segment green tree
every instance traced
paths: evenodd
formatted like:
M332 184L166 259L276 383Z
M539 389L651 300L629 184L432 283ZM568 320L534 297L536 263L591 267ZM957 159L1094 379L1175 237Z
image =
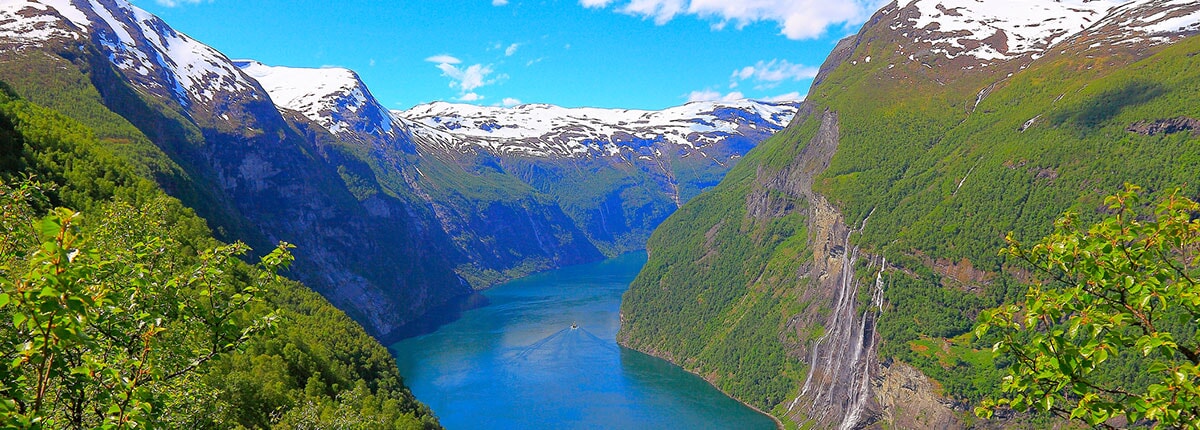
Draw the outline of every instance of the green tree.
M1141 422L1169 428L1200 428L1200 346L1196 343L1200 314L1200 265L1200 205L1175 191L1166 194L1155 206L1146 205L1139 187L1127 185L1125 191L1105 199L1112 216L1084 230L1075 214L1068 213L1055 224L1054 232L1030 247L1010 238L1002 254L1024 262L1038 273L1040 280L1029 287L1024 303L1005 306L982 313L976 336L996 336L994 350L1012 360L1001 386L1003 396L985 401L975 412L989 418L999 406L1020 411L1036 410L1082 421L1101 428Z
M39 221L28 217L35 212L26 201L40 194L36 183L12 189L0 183L0 194L4 199L0 254L0 368L0 428L129 428L155 426L165 400L178 395L171 381L194 376L199 368L220 355L242 348L252 337L270 327L274 314L260 316L248 310L263 300L260 293L271 283L278 282L276 272L290 264L289 245L283 244L262 259L258 270L244 271L238 258L249 250L244 244L218 246L190 259L179 258L180 243L170 238L140 234L133 220L150 221L128 204L116 202L107 206L104 219L92 228L82 229L82 215L61 207Z

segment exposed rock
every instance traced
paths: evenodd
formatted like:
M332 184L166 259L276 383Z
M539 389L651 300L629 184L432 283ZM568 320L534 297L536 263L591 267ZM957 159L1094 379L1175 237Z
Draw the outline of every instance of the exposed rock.
M1200 127L1200 120L1184 116L1167 119L1140 121L1130 125L1126 130L1130 132L1147 136L1166 135L1184 132L1189 132L1196 134Z
M881 418L893 428L904 429L938 429L959 428L963 426L950 404L936 394L936 386L929 378L916 369L902 362L893 362L889 365L881 366L881 373L875 382L876 397L881 409Z

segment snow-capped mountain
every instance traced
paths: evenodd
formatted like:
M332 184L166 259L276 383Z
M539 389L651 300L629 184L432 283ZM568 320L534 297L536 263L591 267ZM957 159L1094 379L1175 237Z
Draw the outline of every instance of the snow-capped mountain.
M1089 31L1107 25L1119 27L1121 43L1133 43L1144 40L1155 43L1175 41L1184 34L1200 30L1200 3L1193 0L1066 0L1052 1L1030 0L987 1L969 0L900 0L879 12L891 20L890 29L902 32L903 41L897 46L898 52L908 56L910 60L925 53L940 55L952 60L961 57L971 60L972 66L985 66L991 62L1008 60L1028 55L1035 59L1054 47Z
M428 149L461 152L482 150L495 155L562 158L627 156L652 158L669 146L702 157L718 157L717 162L723 163L740 156L754 144L786 126L795 115L800 102L766 102L747 100L728 102L695 102L659 111L587 108L567 108L545 104L528 104L507 108L438 102L420 105L404 111L386 111L354 71L341 68L299 68L267 65L251 60L236 60L235 64L261 84L278 108L299 112L336 135L359 133L369 136L408 140ZM740 147L731 152L723 148L705 151L725 143Z
M262 251L283 240L297 244L296 269L291 273L359 321L373 334L383 337L427 309L470 290L452 266L457 255L444 230L430 221L423 203L396 197L409 190L384 194L356 154L321 151L337 144L338 136L309 128L310 120L282 114L262 86L221 53L173 29L160 19L123 0L0 0L0 79L33 103L45 103L104 132L115 123L120 138L149 158L146 168L162 186L207 220L228 241L241 240ZM375 114L390 125L389 113L378 107Z
M764 102L748 100L729 102L695 102L659 111L586 108L567 108L545 104L529 104L508 108L478 106L440 102L420 105L405 111L393 111L399 117L418 122L449 137L449 142L461 149L477 147L496 154L541 157L588 157L630 155L649 158L656 147L670 146L704 157L710 156L706 149L730 140L745 138L760 140L784 128L795 115L800 102Z
M337 135L349 133L363 133L379 137L391 134L394 130L391 115L370 93L355 71L342 68L300 68L271 66L252 60L235 60L234 64L260 83L270 96L276 106L298 112Z
M225 103L218 96L244 96L253 99L259 96L255 84L237 69L223 54L173 29L157 17L122 0L6 0L0 4L0 52L40 47L52 42L71 42L95 40L113 64L123 72L129 80L155 95L172 99L185 107L196 105L211 107Z

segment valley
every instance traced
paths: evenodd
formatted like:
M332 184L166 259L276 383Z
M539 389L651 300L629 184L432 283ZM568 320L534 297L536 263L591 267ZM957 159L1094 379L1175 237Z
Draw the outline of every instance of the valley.
M707 384L704 380L658 359L616 346L615 335L618 329L620 297L645 261L644 253L632 253L601 262L569 267L522 278L481 293L486 306L464 312L458 320L430 334L406 339L390 347L398 359L400 369L414 393L439 412L440 422L448 428L593 428L599 423L611 428L650 429L669 427L707 428L721 422L721 428L770 430L776 428L771 419L730 399Z
M742 68L676 106L658 109L597 108L486 99L479 89L517 80L492 68L533 69L554 55L519 60L513 56L538 42L488 42L493 64L473 64L443 53L423 58L447 78L457 98L403 105L378 97L372 69L299 67L228 56L127 0L0 0L0 234L0 321L0 363L0 428L78 428L102 426L304 428L966 428L1192 425L1200 422L1200 400L1159 395L1200 387L1200 313L1194 305L1196 199L1200 197L1200 3L1189 0L895 0L851 19L819 69L777 60ZM739 31L760 19L788 26L777 18L729 18L692 1L678 13L714 20L708 32ZM808 94L757 100L741 96L811 78ZM571 4L593 17L613 2ZM674 14L643 21L664 32ZM619 14L638 15L637 3L620 3Z

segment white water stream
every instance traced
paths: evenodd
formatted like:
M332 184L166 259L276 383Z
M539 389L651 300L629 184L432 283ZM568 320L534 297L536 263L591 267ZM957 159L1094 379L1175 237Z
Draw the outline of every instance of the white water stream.
M808 419L820 422L838 422L838 429L851 429L859 425L867 410L871 395L871 369L876 359L875 322L882 311L883 273L888 264L884 258L878 269L868 308L861 313L856 305L860 285L853 274L858 258L858 249L851 244L850 237L864 228L869 215L859 228L848 230L842 240L840 256L830 255L841 259L832 311L825 326L825 334L814 343L809 363L809 371L800 394L789 405L788 410L792 411L805 399L809 402Z

